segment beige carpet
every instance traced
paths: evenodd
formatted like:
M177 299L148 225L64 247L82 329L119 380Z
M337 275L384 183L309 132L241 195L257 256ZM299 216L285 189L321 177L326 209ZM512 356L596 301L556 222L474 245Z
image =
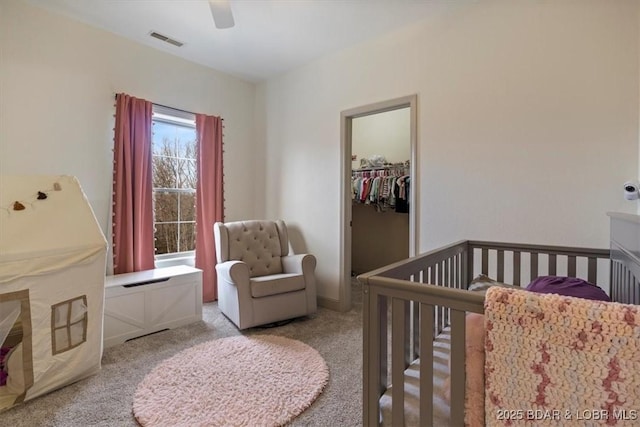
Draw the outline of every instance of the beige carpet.
M145 427L168 426L281 426L293 419L308 407L319 396L329 379L329 370L322 356L313 348L297 340L270 335L251 337L238 336L219 339L203 343L183 351L157 365L141 382L134 396L133 411L138 422Z
M312 405L289 423L290 427L356 427L362 425L362 298L361 287L354 283L353 296L354 305L352 310L342 313L320 307L316 315L297 319L290 323L272 328L254 328L241 332L221 314L216 303L206 303L203 308L203 321L133 340L126 343L105 349L102 361L102 369L98 374L13 408L0 414L0 426L23 427L139 427L132 413L133 397L139 384L156 365L178 353L197 344L231 336L250 336L273 335L283 336L304 342L317 350L323 356L331 372L328 385Z

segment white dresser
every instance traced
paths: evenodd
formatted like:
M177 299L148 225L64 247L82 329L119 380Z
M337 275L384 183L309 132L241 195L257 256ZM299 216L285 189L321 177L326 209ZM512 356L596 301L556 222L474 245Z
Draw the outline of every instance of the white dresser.
M129 339L188 324L202 319L202 270L186 266L175 266L138 272L107 276L105 282L104 346L107 347L122 343Z

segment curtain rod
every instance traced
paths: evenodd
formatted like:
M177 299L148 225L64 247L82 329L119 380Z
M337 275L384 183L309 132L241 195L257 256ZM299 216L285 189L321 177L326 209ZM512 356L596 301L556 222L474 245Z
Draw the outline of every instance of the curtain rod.
M189 111L173 107L168 106L161 104L153 102L151 103L154 105L155 105L166 108L171 109L182 112L195 115L196 113ZM113 98L117 100L117 95L119 94L115 94ZM222 118L220 119L224 121L224 118L220 117Z

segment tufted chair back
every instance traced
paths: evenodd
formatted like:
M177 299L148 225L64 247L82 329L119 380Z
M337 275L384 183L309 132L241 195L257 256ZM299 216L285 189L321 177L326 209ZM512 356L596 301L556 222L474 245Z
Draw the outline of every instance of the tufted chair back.
M218 263L235 260L242 261L248 265L251 277L279 274L283 272L281 257L289 254L289 247L287 230L283 221L250 220L252 221L244 221L230 222L219 225L219 235L216 240L216 254Z

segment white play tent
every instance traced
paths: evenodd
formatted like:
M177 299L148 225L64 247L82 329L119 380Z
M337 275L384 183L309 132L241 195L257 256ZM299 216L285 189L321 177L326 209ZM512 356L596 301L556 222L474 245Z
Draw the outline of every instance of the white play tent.
M77 179L70 176L4 176L0 177L0 411L90 375L98 371L101 365L104 298L104 284L107 243Z

